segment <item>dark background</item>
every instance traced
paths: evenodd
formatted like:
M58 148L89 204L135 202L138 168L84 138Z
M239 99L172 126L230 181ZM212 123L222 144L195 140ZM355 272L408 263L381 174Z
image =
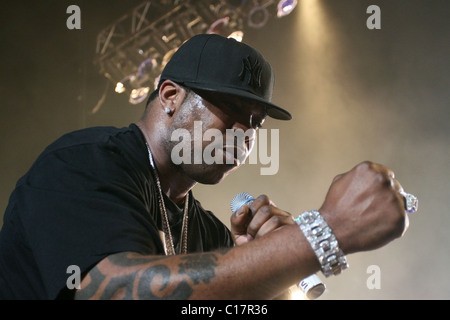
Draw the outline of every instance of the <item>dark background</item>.
M279 172L273 176L261 176L258 165L246 165L217 186L197 186L193 191L205 207L211 209L228 225L229 202L236 193L244 191L254 194L266 193L281 207L296 216L300 211L319 207L334 176L348 170L361 161L370 160L385 164L392 168L405 189L420 198L419 213L410 216L410 228L403 238L379 250L349 256L350 269L338 277L326 279L327 291L320 299L450 299L450 281L448 276L450 233L449 203L450 175L449 138L450 2L445 0L394 0L390 1L340 0L300 0L295 12L282 19L272 19L263 29L248 29L243 40L259 49L271 63L276 73L276 85L273 101L291 111L295 119L289 122L267 120L266 129L279 128L280 138ZM111 85L104 103L96 114L91 112L103 94L108 83L93 64L97 33L143 1L65 0L7 1L3 2L0 17L1 58L0 63L0 212L2 217L9 196L18 178L23 175L43 149L65 132L96 125L126 126L140 118L144 105L129 105L126 96L115 94ZM68 30L66 8L74 3L81 8L83 30ZM381 30L367 30L367 7L373 3L381 7ZM379 266L381 274L381 288L370 290L367 285L370 265Z

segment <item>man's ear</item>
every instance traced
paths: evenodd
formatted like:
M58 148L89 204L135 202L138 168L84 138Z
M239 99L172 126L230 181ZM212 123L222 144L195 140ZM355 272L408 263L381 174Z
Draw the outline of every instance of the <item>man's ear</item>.
M159 91L159 98L161 107L165 110L170 109L173 113L183 101L185 97L186 92L183 87L176 83L170 80L165 80L161 85Z

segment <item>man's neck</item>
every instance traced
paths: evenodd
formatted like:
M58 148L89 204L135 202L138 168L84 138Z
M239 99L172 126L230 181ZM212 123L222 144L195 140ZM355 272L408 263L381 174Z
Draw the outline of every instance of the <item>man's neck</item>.
M170 155L165 152L162 141L159 141L160 136L156 132L152 132L154 128L149 128L144 121L140 120L136 124L140 129L143 134L150 149L157 172L160 182L162 191L174 202L179 205L183 204L186 196L191 189L195 186L196 182L189 178L182 172L178 170L171 160Z

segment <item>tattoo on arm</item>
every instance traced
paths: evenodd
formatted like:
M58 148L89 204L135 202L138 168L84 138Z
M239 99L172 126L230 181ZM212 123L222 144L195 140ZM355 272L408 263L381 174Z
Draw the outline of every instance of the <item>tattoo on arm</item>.
M219 261L219 256L225 254L230 249L225 249L210 253L202 253L171 257L163 256L144 256L134 253L120 253L111 255L103 260L88 273L82 283L82 288L74 295L78 299L169 299L184 300L190 298L196 286L202 283L207 284L216 276L215 272ZM166 264L171 259L178 259L177 263L172 265Z
M196 285L202 281L208 284L210 279L214 278L215 274L215 268L217 264L218 257L213 253L207 253L209 254L196 255L184 256L179 259L186 262L180 263L179 268L181 274L187 274L192 281Z

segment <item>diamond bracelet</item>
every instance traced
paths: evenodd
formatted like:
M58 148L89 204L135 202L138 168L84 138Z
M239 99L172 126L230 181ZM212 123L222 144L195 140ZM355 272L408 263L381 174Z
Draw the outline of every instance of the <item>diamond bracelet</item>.
M306 211L300 214L295 220L295 221L307 239L315 253L321 266L321 270L326 277L333 275L337 275L341 273L341 271L348 268L348 264L345 255L339 246L338 242L331 229L317 210L313 210L311 211Z

